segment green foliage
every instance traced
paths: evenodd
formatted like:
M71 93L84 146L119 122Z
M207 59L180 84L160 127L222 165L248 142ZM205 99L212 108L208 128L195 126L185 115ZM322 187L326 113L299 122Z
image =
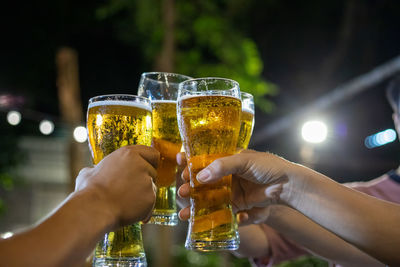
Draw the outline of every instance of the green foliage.
M275 266L277 267L327 267L329 266L328 262L325 261L316 257L306 256L305 257L301 257L295 260L287 261L278 265Z
M227 253L224 255L217 252L213 252L201 253L185 249L183 245L182 246L178 246L174 249L173 264L175 266L207 267L216 267L223 266L223 257L227 257L229 261L233 267L249 267L251 266L248 259L244 258L244 259L237 258L232 255ZM280 267L328 267L328 262L319 258L312 256L305 256L297 259L292 260L284 262L273 266Z
M269 83L262 78L263 63L261 59L256 45L253 40L247 37L238 29L239 25L234 24L239 16L247 16L245 12L235 12L236 3L241 1L201 1L193 3L186 1L177 1L177 9L179 14L183 14L177 22L177 38L178 44L176 64L176 71L196 77L214 76L231 78L239 82L242 90L254 94L256 105L262 110L267 111L271 111L273 104L264 97L269 94L275 94L277 90L275 86Z
M195 1L175 0L175 41L176 51L174 64L176 69L173 71L195 77L203 77L207 76L231 78L240 82L241 90L254 94L256 106L262 110L268 112L272 110L273 105L265 96L277 93L277 87L262 78L263 64L257 46L253 40L246 36L243 23L248 15L246 11L247 1L239 0ZM97 17L103 20L107 19L114 25L120 39L128 44L140 44L145 58L150 65L154 62L162 46L164 27L162 19L162 1L148 0L144 1L110 0L96 11Z
M216 267L223 266L223 261L224 261L223 257L227 257L227 258L232 265L230 266L237 267L250 267L250 262L246 259L239 259L227 253L225 255L215 252L210 252L204 253L196 252L191 250L187 250L182 246L177 246L175 250L175 254L173 258L173 266L180 266L203 267Z
M0 173L0 187L8 191L12 190L14 187L14 181L13 176L12 176L8 173Z
M0 191L11 191L16 184L17 180L15 176L11 174L11 169L19 164L23 158L22 154L20 152L17 147L17 137L13 130L10 127L10 126L3 122L0 126L2 128L2 132L0 134ZM6 205L0 194L0 216L6 209Z

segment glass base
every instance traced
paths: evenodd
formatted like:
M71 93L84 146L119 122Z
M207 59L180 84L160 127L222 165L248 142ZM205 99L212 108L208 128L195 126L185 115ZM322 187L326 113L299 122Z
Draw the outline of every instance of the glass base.
M167 214L169 215L161 214L154 214L153 212L151 219L150 217L150 221L148 223L152 224L163 225L172 226L176 226L178 223L178 218L177 213Z
M139 258L95 258L94 257L92 266L95 267L147 267L147 262L145 257L141 257Z
M185 247L187 249L201 251L211 251L232 250L237 250L239 247L239 243L238 239L234 239L232 240L208 241L200 240L186 240Z

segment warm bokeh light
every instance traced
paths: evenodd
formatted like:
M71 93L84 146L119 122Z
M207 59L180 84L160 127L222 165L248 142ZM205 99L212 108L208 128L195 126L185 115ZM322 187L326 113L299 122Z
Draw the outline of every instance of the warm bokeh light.
M324 122L318 121L309 121L305 123L304 123L301 131L303 139L308 142L313 143L320 143L324 141L326 139L327 135L327 127Z
M86 141L87 139L87 132L86 128L82 126L79 126L75 128L73 134L74 138L77 142L82 143Z
M46 120L42 120L39 125L39 129L42 134L46 135L50 135L54 130L54 123L52 121Z
M9 124L14 125L14 126L19 124L21 121L21 117L22 117L20 112L16 111L9 111L7 114L7 120Z

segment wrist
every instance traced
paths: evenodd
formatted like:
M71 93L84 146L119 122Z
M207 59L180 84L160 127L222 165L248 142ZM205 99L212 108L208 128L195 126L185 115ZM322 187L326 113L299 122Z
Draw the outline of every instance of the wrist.
M86 189L74 192L73 192L71 197L79 200L82 205L80 210L96 220L106 232L111 230L118 226L118 219L117 212L110 202L106 199L101 191L94 188L86 188Z
M287 177L288 183L284 184L282 193L281 198L282 204L289 206L294 207L298 206L306 192L307 187L307 183L309 182L307 171L309 171L309 169L299 164L293 163L286 160L286 165L284 169L285 175Z

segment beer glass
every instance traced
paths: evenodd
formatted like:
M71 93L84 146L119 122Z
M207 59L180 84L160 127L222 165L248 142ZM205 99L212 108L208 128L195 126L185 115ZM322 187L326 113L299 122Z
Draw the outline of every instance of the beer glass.
M176 103L178 92L178 86L180 82L191 79L191 77L178 74L161 72L150 72L143 73L139 84L138 95L149 98L151 102L153 120L152 121L153 134L152 139L152 146L160 152L160 160L157 172L157 178L155 181L157 188L156 201L152 216L149 223L172 226L177 225L178 221L176 205L176 177L177 169L176 154L180 152L182 144L177 122L176 107Z
M239 135L237 147L237 151L244 150L242 149L247 149L252 135L254 124L254 101L253 97L250 93L242 92L241 93L242 106L241 121L240 131Z
M150 146L152 133L151 108L149 100L145 98L131 95L106 95L90 98L87 115L87 125L90 148L94 164L98 164L103 158L117 149L124 146L137 144ZM93 266L116 266L123 267L128 266L143 267L147 266L143 244L140 222L129 226L125 226L115 231L107 233L97 245L95 251L93 262Z
M240 127L241 105L239 84L235 81L221 78L201 78L186 81L180 84L179 89L177 109L178 124L187 158L190 176L190 201L191 215L189 221L189 226L185 248L203 251L226 250L234 250L238 248L239 240L236 221L232 212L231 201L231 175L223 177L219 182L211 184L200 184L195 177L202 169L218 158L235 154L236 150Z

